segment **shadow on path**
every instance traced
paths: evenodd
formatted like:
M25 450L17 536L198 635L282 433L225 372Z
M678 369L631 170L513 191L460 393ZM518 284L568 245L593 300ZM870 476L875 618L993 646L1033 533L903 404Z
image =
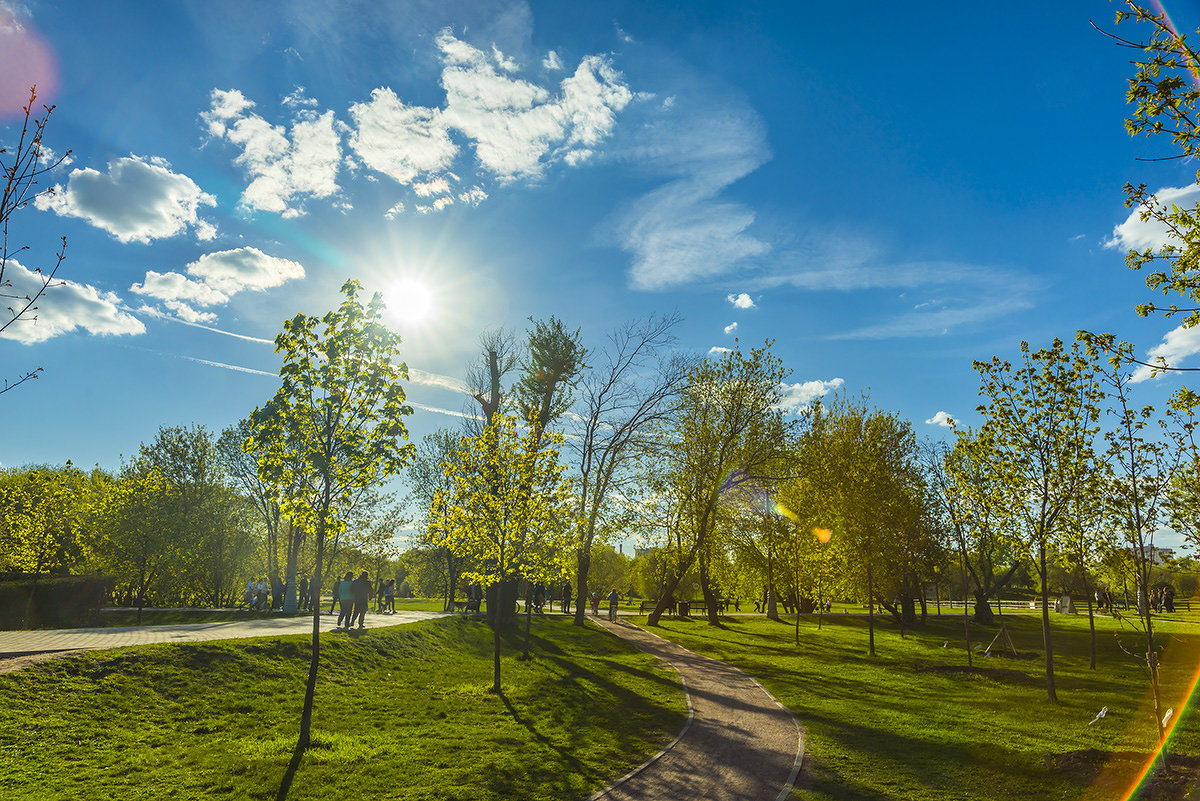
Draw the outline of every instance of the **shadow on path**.
M665 751L610 787L595 794L587 801L672 801L683 798L704 798L713 801L766 801L787 796L799 768L803 750L803 734L794 716L745 673L727 664L694 653L623 620L613 622L594 620L601 628L672 665L685 680L694 716L679 739Z

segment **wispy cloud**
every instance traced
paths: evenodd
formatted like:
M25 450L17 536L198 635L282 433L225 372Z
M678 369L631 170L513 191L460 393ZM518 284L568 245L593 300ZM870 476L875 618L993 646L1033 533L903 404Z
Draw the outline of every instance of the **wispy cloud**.
M676 103L659 108L657 117L649 122L625 154L631 161L670 178L665 184L634 201L613 223L615 243L631 255L630 282L635 289L658 290L722 275L769 252L770 244L749 232L756 215L750 207L720 197L726 188L763 165L770 157L765 128L758 114L742 100L726 98L717 101L699 85L679 94Z
M170 321L245 341L269 345L275 345L274 340L251 336L221 329L191 321L167 314L156 308L144 305L132 311L137 314Z
M409 366L408 371L410 381L423 385L436 387L469 394L468 388L464 382L453 377L432 373Z

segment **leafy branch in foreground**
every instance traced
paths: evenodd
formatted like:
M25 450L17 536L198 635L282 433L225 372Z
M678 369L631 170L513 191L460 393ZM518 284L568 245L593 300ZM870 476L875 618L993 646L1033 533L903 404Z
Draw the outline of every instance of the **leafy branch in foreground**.
M39 189L39 179L69 159L71 150L57 156L43 144L44 130L55 107L42 105L42 116L35 116L37 89L31 86L28 103L22 108L24 116L17 142L14 146L0 146L0 169L3 173L4 185L0 197L0 296L6 304L7 315L0 314L0 336L17 322L36 323L37 302L54 283L54 277L65 258L66 240L64 236L48 272L36 267L32 273L15 260L17 255L29 249L26 245L14 249L10 243L10 223L12 215L40 197L53 194L54 187ZM41 366L22 372L12 379L3 378L0 395L38 376Z

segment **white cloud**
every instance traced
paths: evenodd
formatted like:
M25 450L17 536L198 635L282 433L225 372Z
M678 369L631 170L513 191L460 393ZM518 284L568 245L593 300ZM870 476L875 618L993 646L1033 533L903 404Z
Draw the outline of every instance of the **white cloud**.
M412 187L413 191L417 196L424 197L430 197L436 195L445 195L451 193L451 188L449 182L443 177L440 176L427 182L418 183L414 183Z
M680 100L663 110L641 135L640 142L628 151L627 157L669 176L669 182L633 202L615 222L616 243L632 255L630 282L635 289L657 290L722 275L770 251L770 245L748 232L756 217L748 206L720 198L723 191L770 159L764 127L757 113L743 102L729 101L720 106L706 96L701 86L685 95L693 105Z
M562 61L556 51L550 50L542 61L543 68L550 71L557 71L563 69L564 66Z
M454 201L452 197L446 196L437 198L433 203L433 210L440 211L449 206L453 205Z
M1155 364L1176 367L1182 359L1200 352L1200 326L1189 328L1180 325L1163 336L1163 341L1148 351L1145 361ZM1139 383L1152 378L1161 378L1162 372L1156 373L1152 367L1138 366L1129 379L1133 383Z
M79 328L96 335L136 335L146 332L141 321L121 309L120 299L114 293L101 291L89 285L66 281L61 283L57 280L36 303L36 308L0 332L0 336L26 344L38 343ZM10 258L5 265L5 281L10 283L5 292L20 296L31 296L42 286L42 277Z
M794 287L798 289L816 291L908 290L936 286L939 298L931 303L903 304L902 310L889 316L885 310L873 314L879 321L863 327L828 335L829 339L873 339L943 335L960 326L975 325L1031 307L1040 287L1040 279L1015 271L949 262L924 262L901 264L867 264L875 255L865 250L855 255L847 255L846 249L834 247L833 252L842 252L841 260L832 266L763 276L749 282L757 288ZM817 253L804 257L821 262L828 261Z
M459 148L452 142L441 109L405 105L390 88L378 88L373 91L370 102L354 104L349 110L354 123L349 143L368 168L386 175L401 184L409 184L422 175L445 170L453 163Z
M384 217L389 220L393 220L405 211L405 206L403 202L397 202L385 212Z
M1170 243L1178 245L1183 244L1177 239L1173 239L1166 227L1152 218L1143 221L1141 217L1146 207L1138 207L1131 212L1125 221L1114 228L1112 237L1104 241L1104 247L1123 250L1158 248ZM1193 209L1200 200L1200 186L1192 184L1183 187L1163 187L1155 193L1160 208L1169 209L1173 204L1185 209Z
M460 193L458 196L459 201L472 206L477 206L488 197L487 193L481 188L477 186Z
M278 286L290 280L304 278L304 268L298 262L268 255L255 248L244 247L239 249L206 253L186 267L188 277L176 272L160 273L148 271L143 282L134 284L129 288L134 293L158 299L181 320L191 323L215 322L217 318L214 313L197 311L194 306L224 305L234 295L244 290L261 291Z
M200 114L211 136L228 141L241 149L241 153L234 161L246 171L250 182L242 194L241 205L248 209L275 212L287 218L303 215L303 200L308 197L324 198L335 195L339 190L336 179L341 157L340 141L331 110L319 115L310 109L298 109L290 131L270 123L250 110L255 105L236 90L225 91L213 89L210 110Z
M292 93L283 98L282 105L296 108L314 108L318 105L316 99L307 96L305 87L301 86L297 86Z
M197 277L209 286L231 295L246 289L260 291L278 286L290 280L303 278L305 274L304 268L298 262L278 257L270 256L253 247L245 247L236 249L205 254L187 266L187 274Z
M106 174L91 168L72 170L66 186L56 186L54 192L37 197L35 204L41 210L51 210L60 215L81 218L113 235L120 241L148 243L152 240L182 234L190 225L200 240L212 239L216 229L198 216L201 206L216 206L216 200L185 175L172 172L169 163L159 158L130 156L109 161Z
M195 309L186 303L174 300L166 300L164 304L171 311L180 319L190 323L210 323L217 321L217 315L212 312L203 312Z
M730 335L734 333L738 328L738 324L736 321L724 327L724 332L726 335Z
M499 74L484 53L445 31L436 39L443 56L442 84L448 97L443 115L448 124L472 140L480 166L503 181L540 177L547 165L561 160L573 165L589 156L591 151L612 133L617 115L632 100L632 93L608 60L598 56L584 57L574 74L560 82L558 98L552 98L546 89L529 82Z
M785 383L780 385L782 398L777 408L795 415L826 394L843 386L844 382L843 378L834 378L827 381L813 380L789 385Z
M955 421L956 420L945 411L938 411L933 417L923 421L928 425L933 425L950 428Z
M731 303L735 308L742 309L748 309L757 307L755 303L748 293L740 293L736 295L732 294L727 295L727 301Z
M469 393L468 387L461 380L448 376L428 372L408 366L409 381L426 386L432 386L450 390L456 392Z
M730 352L731 349L724 347L718 346L714 346L709 349L708 354L711 355L717 355L726 353Z
M203 305L225 304L229 299L228 295L204 283L192 280L177 272L160 273L151 270L147 272L144 280L141 284L135 283L129 289L135 293L163 300L188 301Z

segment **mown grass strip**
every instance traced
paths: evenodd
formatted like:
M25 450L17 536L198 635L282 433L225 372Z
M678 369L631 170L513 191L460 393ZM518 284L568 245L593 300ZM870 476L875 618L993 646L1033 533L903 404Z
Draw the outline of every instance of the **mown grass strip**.
M455 617L391 628L324 636L313 745L297 775L291 798L394 797L409 799L580 799L644 760L675 735L685 716L685 699L671 670L593 627L580 629L563 620L535 619L532 660L517 661L517 631L505 645L503 697L491 694L490 630L481 622ZM211 797L273 798L294 742L308 654L305 637L145 647L94 653L45 663L0 678L0 772L7 797L92 798L98 793L131 799Z

